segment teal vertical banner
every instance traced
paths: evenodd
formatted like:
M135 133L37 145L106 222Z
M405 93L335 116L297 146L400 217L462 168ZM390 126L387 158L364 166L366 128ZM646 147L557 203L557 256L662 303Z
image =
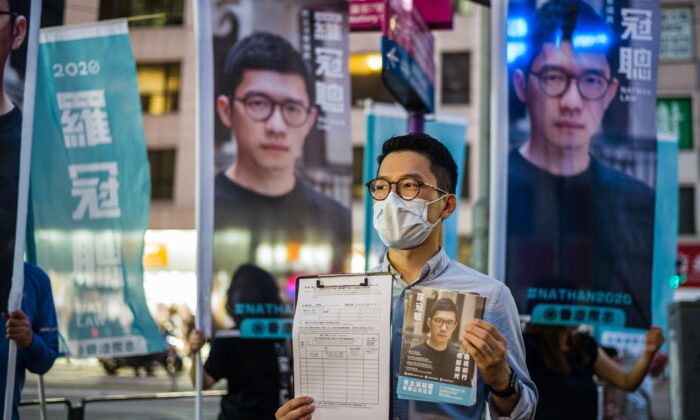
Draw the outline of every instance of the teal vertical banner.
M438 114L434 120L427 121L425 125L425 132L442 142L449 150L456 162L459 174L456 188L457 204L456 210L448 219L443 221L443 245L445 250L450 258L456 259L458 252L459 237L458 230L458 219L461 197L463 174L465 169L467 120L463 118ZM393 136L406 134L407 118L405 111L395 106L379 104L374 104L367 110L367 135L365 148L363 173L365 182L376 177L378 167L376 158L380 155L383 142ZM365 224L364 237L366 264L367 268L376 265L386 249L373 227L373 202L365 190L364 198L365 208Z
M672 284L672 279L675 274L676 253L677 251L679 202L678 191L678 162L679 138L677 133L659 133L657 151L657 166L655 212L651 310L652 314L652 324L663 329L668 343L668 305L672 302L675 285ZM630 328L616 328L600 327L595 332L601 344L621 348L632 353L640 354L644 351L645 343L645 330ZM662 115L657 116L661 121Z
M677 252L679 202L678 191L678 157L679 145L677 137L660 134L657 149L658 169L656 183L656 197L654 243L653 278L652 289L652 321L654 325L661 326L667 333L668 323L668 305L673 299L673 293L674 289L670 283L671 279L675 274L676 250Z
M68 344L67 353L74 357L106 357L163 351L163 340L147 308L143 286L143 238L149 222L150 176L143 131L135 65L130 45L126 20L74 28L55 28L41 31L38 63L31 180L31 196L36 262L48 272L52 282L60 329Z

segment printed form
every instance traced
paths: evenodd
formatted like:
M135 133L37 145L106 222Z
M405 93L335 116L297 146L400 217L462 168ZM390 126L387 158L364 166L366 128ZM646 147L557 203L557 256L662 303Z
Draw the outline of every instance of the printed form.
M390 328L392 281L389 273L372 273L367 275L346 275L300 278L297 287L297 303L293 327L294 379L294 396L313 396L316 409L312 417L317 420L330 419L385 419L389 417L390 385Z

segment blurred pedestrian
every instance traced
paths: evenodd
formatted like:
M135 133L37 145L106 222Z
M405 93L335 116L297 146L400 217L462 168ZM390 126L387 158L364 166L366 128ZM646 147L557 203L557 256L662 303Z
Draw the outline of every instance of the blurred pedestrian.
M594 376L610 385L629 392L635 391L642 382L649 371L652 359L665 340L661 328L653 326L646 332L646 347L641 357L631 369L626 371L600 348L595 339L588 335L577 331L577 327L569 326L551 326L530 324L526 327L524 336L528 370L539 391L539 399L535 419L555 419L560 418L594 420L598 418L598 392Z
M277 408L289 399L289 366L287 346L285 340L265 339L250 339L243 337L217 337L212 341L209 356L203 367L203 389L210 389L219 379L226 378L228 385L228 393L222 399L218 420L241 419L274 419ZM271 274L252 264L244 264L234 273L227 295L226 310L236 323L234 329L240 329L246 319L262 317L270 318L278 315L283 304L277 285ZM204 345L206 338L202 332L195 329L189 334L189 343L193 362L190 374L193 385L195 382L195 371L194 356Z

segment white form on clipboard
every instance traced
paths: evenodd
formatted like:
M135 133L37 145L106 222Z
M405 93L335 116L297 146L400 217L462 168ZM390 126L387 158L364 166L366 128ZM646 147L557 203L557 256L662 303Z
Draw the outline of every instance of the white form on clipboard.
M330 419L337 420L360 418L364 420L389 418L390 402L390 329L392 286L391 276L388 272L304 277L297 279L297 301L293 327L294 391L295 396L312 396L316 408L312 416L316 420Z

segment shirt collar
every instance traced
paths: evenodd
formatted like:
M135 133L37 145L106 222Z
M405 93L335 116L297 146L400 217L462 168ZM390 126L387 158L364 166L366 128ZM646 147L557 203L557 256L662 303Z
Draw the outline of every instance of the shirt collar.
M448 267L450 260L443 247L440 247L439 251L425 263L421 270L418 279L411 284L414 285L427 279L431 279L439 275ZM381 264L381 271L387 271L391 273L393 278L398 278L406 282L406 280L402 278L399 272L392 267L388 259L388 250L384 255Z

